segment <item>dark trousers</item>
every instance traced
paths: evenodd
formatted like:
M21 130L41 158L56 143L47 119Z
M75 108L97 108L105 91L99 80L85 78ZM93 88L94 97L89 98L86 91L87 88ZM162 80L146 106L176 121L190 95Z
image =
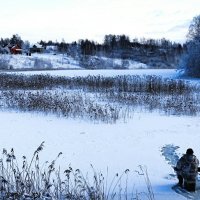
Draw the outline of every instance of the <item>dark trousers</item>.
M185 179L180 175L178 175L179 184L180 186L184 186L185 189L189 191L194 192L196 189L196 180L194 179L186 179L185 177Z

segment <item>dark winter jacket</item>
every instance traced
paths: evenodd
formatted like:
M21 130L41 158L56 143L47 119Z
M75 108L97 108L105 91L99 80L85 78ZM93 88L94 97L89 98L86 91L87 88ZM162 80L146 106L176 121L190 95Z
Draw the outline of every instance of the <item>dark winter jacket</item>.
M197 159L195 155L192 155L184 154L179 160L177 163L176 170L177 168L177 174L183 176L183 178L190 179L195 179L198 173L199 160Z

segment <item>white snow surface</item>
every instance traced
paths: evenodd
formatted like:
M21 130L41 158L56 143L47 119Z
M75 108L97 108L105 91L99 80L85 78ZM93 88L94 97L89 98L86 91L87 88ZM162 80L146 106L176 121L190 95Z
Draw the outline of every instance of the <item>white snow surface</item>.
M182 199L174 193L170 188L178 181L168 175L173 172L172 168L166 162L160 151L162 147L168 144L172 144L180 146L180 152L184 152L188 147L192 147L199 158L200 156L199 137L200 127L198 118L192 117L179 117L175 116L169 117L156 114L147 114L136 113L133 118L126 123L108 124L97 124L76 120L72 120L50 116L23 113L5 112L0 113L1 135L0 146L7 149L14 148L18 158L21 158L23 154L30 158L37 147L43 141L45 141L45 147L41 154L43 161L49 160L53 160L60 151L64 153L59 162L63 167L67 166L71 163L72 167L81 169L85 172L90 170L90 164L93 164L96 170L105 173L107 166L111 176L118 172L121 173L126 169L130 169L129 185L134 186L139 191L146 191L146 185L142 176L137 175L135 170L139 170L138 165L142 165L147 167L153 190L157 199L169 199L169 194L173 199L175 195L178 199Z
M36 63L35 65L36 60L42 63L40 67L40 69L50 68L55 69L77 69L82 68L79 66L79 62L68 55L67 54L53 53L32 53L32 55L31 56L23 55L6 55L0 54L0 60L4 61L7 63L8 61L9 68L16 69L38 69L38 67ZM142 63L131 60L126 60L128 70L129 69L147 69L148 67L147 65ZM105 61L108 63L112 63L115 65L119 65L119 66L123 65L123 60L121 59L108 58L104 57L98 57L94 56L90 58L98 58L103 60L101 61Z
M92 164L97 171L105 174L107 167L111 178L116 172L121 173L126 169L130 169L129 180L129 191L131 191L133 186L138 192L147 191L145 182L143 176L138 175L137 171L139 165L146 166L149 174L156 200L173 200L171 199L181 200L185 198L175 193L171 188L178 180L168 175L174 173L173 170L161 154L161 148L167 144L171 144L179 146L179 154L185 153L186 149L190 147L194 149L195 154L200 158L200 147L199 143L200 139L200 128L199 117L177 116L165 116L158 113L144 113L136 112L131 119L126 122L119 122L112 124L93 123L89 121L76 120L63 118L58 118L53 116L33 113L25 113L5 111L0 111L0 122L1 126L0 133L0 147L8 149L15 148L15 153L19 159L25 154L29 159L35 150L42 141L45 141L45 147L41 154L41 159L44 161L48 160L50 161L54 159L60 151L64 154L59 160L58 164L65 168L70 164L74 168L78 168L85 172L90 171L90 164ZM64 70L61 71L22 72L25 74L49 73L53 75L75 76L80 75L84 76L89 75L99 75L112 76L128 74L137 74L141 75L146 74L162 75L164 77L177 78L178 76L175 70L84 70Z
M123 65L123 62L126 62L126 67L129 69L145 69L149 68L149 66L143 63L138 62L130 59L125 59L125 60L117 58L111 58L103 57L99 57L103 60L109 62L107 63L112 62L113 62L114 65L119 65L119 66Z
M46 64L46 67L49 67L53 69L75 69L80 68L77 61L75 60L71 57L64 54L58 54L44 53L40 54L38 53L34 53L30 56L22 55L2 55L1 53L0 58L2 60L8 60L9 62L9 66L10 66L14 69L37 69L38 66L35 66L35 62L36 60L45 64ZM43 66L39 68L45 68L45 66Z

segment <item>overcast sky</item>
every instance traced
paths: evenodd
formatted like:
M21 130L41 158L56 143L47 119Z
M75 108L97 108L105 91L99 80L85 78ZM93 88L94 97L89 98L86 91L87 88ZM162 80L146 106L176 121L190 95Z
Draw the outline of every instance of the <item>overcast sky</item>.
M0 0L1 9L0 14L0 37L10 37L16 33L20 35L22 39L34 42L41 40L56 40L60 41L63 39L68 42L86 38L100 42L102 42L105 34L126 34L132 39L136 37L140 38L144 37L149 38L164 38L179 42L183 42L187 33L189 25L193 17L200 14L200 0Z

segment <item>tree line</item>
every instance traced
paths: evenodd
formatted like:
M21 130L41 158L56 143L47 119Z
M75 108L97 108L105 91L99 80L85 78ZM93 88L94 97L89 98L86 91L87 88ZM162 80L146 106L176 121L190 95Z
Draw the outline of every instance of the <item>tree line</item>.
M157 52L161 50L165 53L167 53L170 51L174 53L175 54L181 54L184 50L185 46L184 46L179 43L172 42L164 38L159 40L153 39L146 39L144 38L140 39L136 38L131 41L129 37L125 35L114 35L108 34L110 35L105 35L104 40L102 44L97 43L93 41L88 40L88 39L84 40L80 40L79 43L82 56L83 55L97 55L100 53L107 55L110 55L110 57L119 57L123 58L129 57L128 54L135 50L146 51L153 53L153 52Z
M81 38L78 42L66 43L64 39L60 42L56 41L55 42L51 40L47 41L42 40L37 43L41 44L44 48L47 46L57 46L59 52L68 53L72 53L73 55L73 51L77 51L77 53L79 53L83 55L95 55L100 53L107 54L116 53L117 51L122 53L124 51L130 51L136 48L144 49L145 50L154 51L160 49L177 51L175 52L180 53L184 50L184 46L179 43L172 42L164 38L162 39L152 39L140 38L142 39L135 38L132 40L128 37L130 36L122 35L114 35L110 34L104 36L104 40L102 44L96 42L88 39L82 40ZM9 44L10 45L17 45L21 47L22 48L26 48L30 47L30 43L31 42L22 40L22 39L18 34L14 34L11 38L1 38L0 41L0 47L4 47Z
M164 38L162 39L156 39L138 38L130 39L130 37L126 35L117 35L111 34L105 35L102 43L99 43L92 40L86 39L67 43L64 39L60 42L51 40L47 41L42 40L37 43L41 44L45 48L48 46L57 46L57 52L65 53L83 62L87 61L88 57L93 56L103 56L111 58L130 59L144 63L155 67L157 63L164 63L167 67L171 65L173 67L179 65L180 68L184 70L185 74L191 76L200 76L200 64L199 60L200 44L200 15L195 17L194 18L189 27L186 43L182 44L173 42ZM17 45L24 49L30 49L30 41L24 41L18 34L14 34L11 38L0 38L0 48L9 45Z

